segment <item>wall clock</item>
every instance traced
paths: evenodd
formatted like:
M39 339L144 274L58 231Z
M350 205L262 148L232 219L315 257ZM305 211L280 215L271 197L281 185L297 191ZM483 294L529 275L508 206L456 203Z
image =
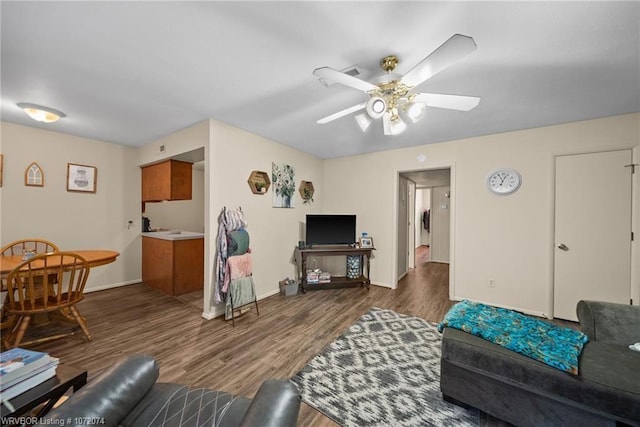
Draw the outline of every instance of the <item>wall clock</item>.
M521 175L516 171L509 168L501 168L494 171L489 174L486 181L488 189L495 194L502 195L508 195L513 193L518 190L521 184Z

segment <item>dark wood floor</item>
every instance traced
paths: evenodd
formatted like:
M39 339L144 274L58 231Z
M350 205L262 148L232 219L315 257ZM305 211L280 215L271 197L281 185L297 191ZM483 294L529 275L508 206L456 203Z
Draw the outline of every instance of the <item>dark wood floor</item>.
M433 322L439 322L453 302L448 299L448 264L425 263L410 271L396 290L380 287L325 290L289 297L275 295L259 302L260 317L253 312L245 314L237 321L235 327L219 318L209 321L201 317L202 310L191 304L163 294L140 284L87 294L79 309L86 318L93 337L93 342L86 342L81 334L31 348L48 352L65 363L89 369L89 379L122 355L134 353L146 353L156 357L161 367L160 381L184 383L216 389L251 397L266 378L290 378L324 347L371 307L387 308L401 313L420 317ZM335 426L332 421L303 403L299 426Z

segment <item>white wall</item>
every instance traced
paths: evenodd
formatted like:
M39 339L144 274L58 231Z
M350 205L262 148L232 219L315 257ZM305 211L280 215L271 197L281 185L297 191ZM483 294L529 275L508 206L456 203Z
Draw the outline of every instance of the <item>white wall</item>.
M1 192L2 202L1 245L24 238L39 237L55 242L62 250L105 249L119 251L120 255L114 263L91 269L86 290L90 291L139 281L141 276L141 251L138 236L140 228L140 173L135 161L136 150L130 147L9 123L2 122L1 132L4 161L4 178ZM97 190L95 194L70 192L66 191L67 162L93 166L97 168ZM38 163L44 172L44 187L28 187L24 185L24 172L28 165L34 161ZM128 230L127 224L129 220L135 222Z
M554 156L634 147L640 144L640 117L638 113L468 139L328 160L324 164L324 209L329 210L353 210L358 216L358 226L374 236L377 250L371 265L372 283L395 287L396 261L396 211L398 172L452 167L451 199L453 228L450 275L452 282L451 294L455 299L468 298L540 314L550 314L553 270L553 242ZM522 174L523 184L518 192L509 197L499 197L488 193L485 183L487 173L499 167L513 167ZM495 278L495 288L487 288L487 278ZM418 163L417 156L426 155L426 162ZM376 186L363 186L362 182L375 182Z
M192 200L180 200L164 202L145 203L145 216L150 219L152 228L173 229L178 229L186 231L200 232L204 232L204 195L205 172L201 169L193 168L192 175Z
M295 268L292 257L300 235L300 225L305 219L306 213L321 213L326 192L322 183L323 161L294 149L217 121L210 120L211 143L207 159L211 170L209 195L210 205L207 228L211 231L209 237L211 247L215 248L218 215L224 207L235 208L241 206L247 218L253 256L253 272L258 298L264 297L278 292L278 282L286 277L294 278ZM272 208L273 185L266 194L256 195L251 192L247 179L253 170L265 171L271 176L272 162L289 164L294 168L296 185L295 207L290 209ZM297 190L301 180L312 181L315 189L314 203L305 205ZM214 305L207 307L205 302L205 317L211 317L222 313L222 308ZM215 251L209 253L209 265L213 265ZM211 289L205 289L205 298L211 298Z

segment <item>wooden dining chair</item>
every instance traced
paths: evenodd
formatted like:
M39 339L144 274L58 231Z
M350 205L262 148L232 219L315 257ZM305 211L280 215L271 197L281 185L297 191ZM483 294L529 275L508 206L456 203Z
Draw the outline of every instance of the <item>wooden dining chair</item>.
M0 249L0 256L22 255L28 251L35 251L36 254L55 252L59 252L59 249L57 245L47 240L39 239L33 238L35 239L26 239L15 241L6 245Z
M8 316L15 316L16 320L12 328L3 337L3 343L7 349L19 346L24 336L33 315L40 313L60 312L65 318L75 321L80 327L87 340L92 339L85 320L80 314L76 306L84 297L84 290L89 272L88 262L82 257L72 252L55 252L38 255L22 263L9 273L7 279L8 295ZM33 340L31 344L61 337L70 334L60 334Z
M34 252L36 254L55 252L59 252L59 249L57 245L47 240L36 238L32 238L30 239L24 239L12 242L4 246L0 250L0 256L23 256L25 252L30 251ZM14 317L8 315L7 309L8 297L0 309L0 331L4 332L5 330L9 329L13 326L15 319ZM6 277L2 277L0 282L2 291L7 291L6 281Z

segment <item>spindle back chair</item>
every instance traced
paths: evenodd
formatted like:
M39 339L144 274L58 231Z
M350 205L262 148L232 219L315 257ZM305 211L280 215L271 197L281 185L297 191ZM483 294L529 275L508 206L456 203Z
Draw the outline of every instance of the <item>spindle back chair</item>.
M59 247L55 244L47 240L36 238L31 238L29 239L23 239L11 242L0 249L0 256L23 256L28 251L32 251L36 254L55 252L59 252ZM0 310L0 331L4 331L11 328L15 322L15 317L9 316L6 307L8 301L8 297ZM7 290L6 281L6 277L2 277L0 282L2 292Z
M7 277L8 298L8 315L17 317L14 325L3 337L3 343L8 349L19 346L24 336L33 315L40 313L60 312L64 318L71 320L78 324L88 341L92 339L85 320L80 314L76 306L84 297L84 292L89 272L89 265L83 257L72 252L56 252L38 255L24 262L11 271ZM39 342L60 337L68 334L47 337L36 340Z

